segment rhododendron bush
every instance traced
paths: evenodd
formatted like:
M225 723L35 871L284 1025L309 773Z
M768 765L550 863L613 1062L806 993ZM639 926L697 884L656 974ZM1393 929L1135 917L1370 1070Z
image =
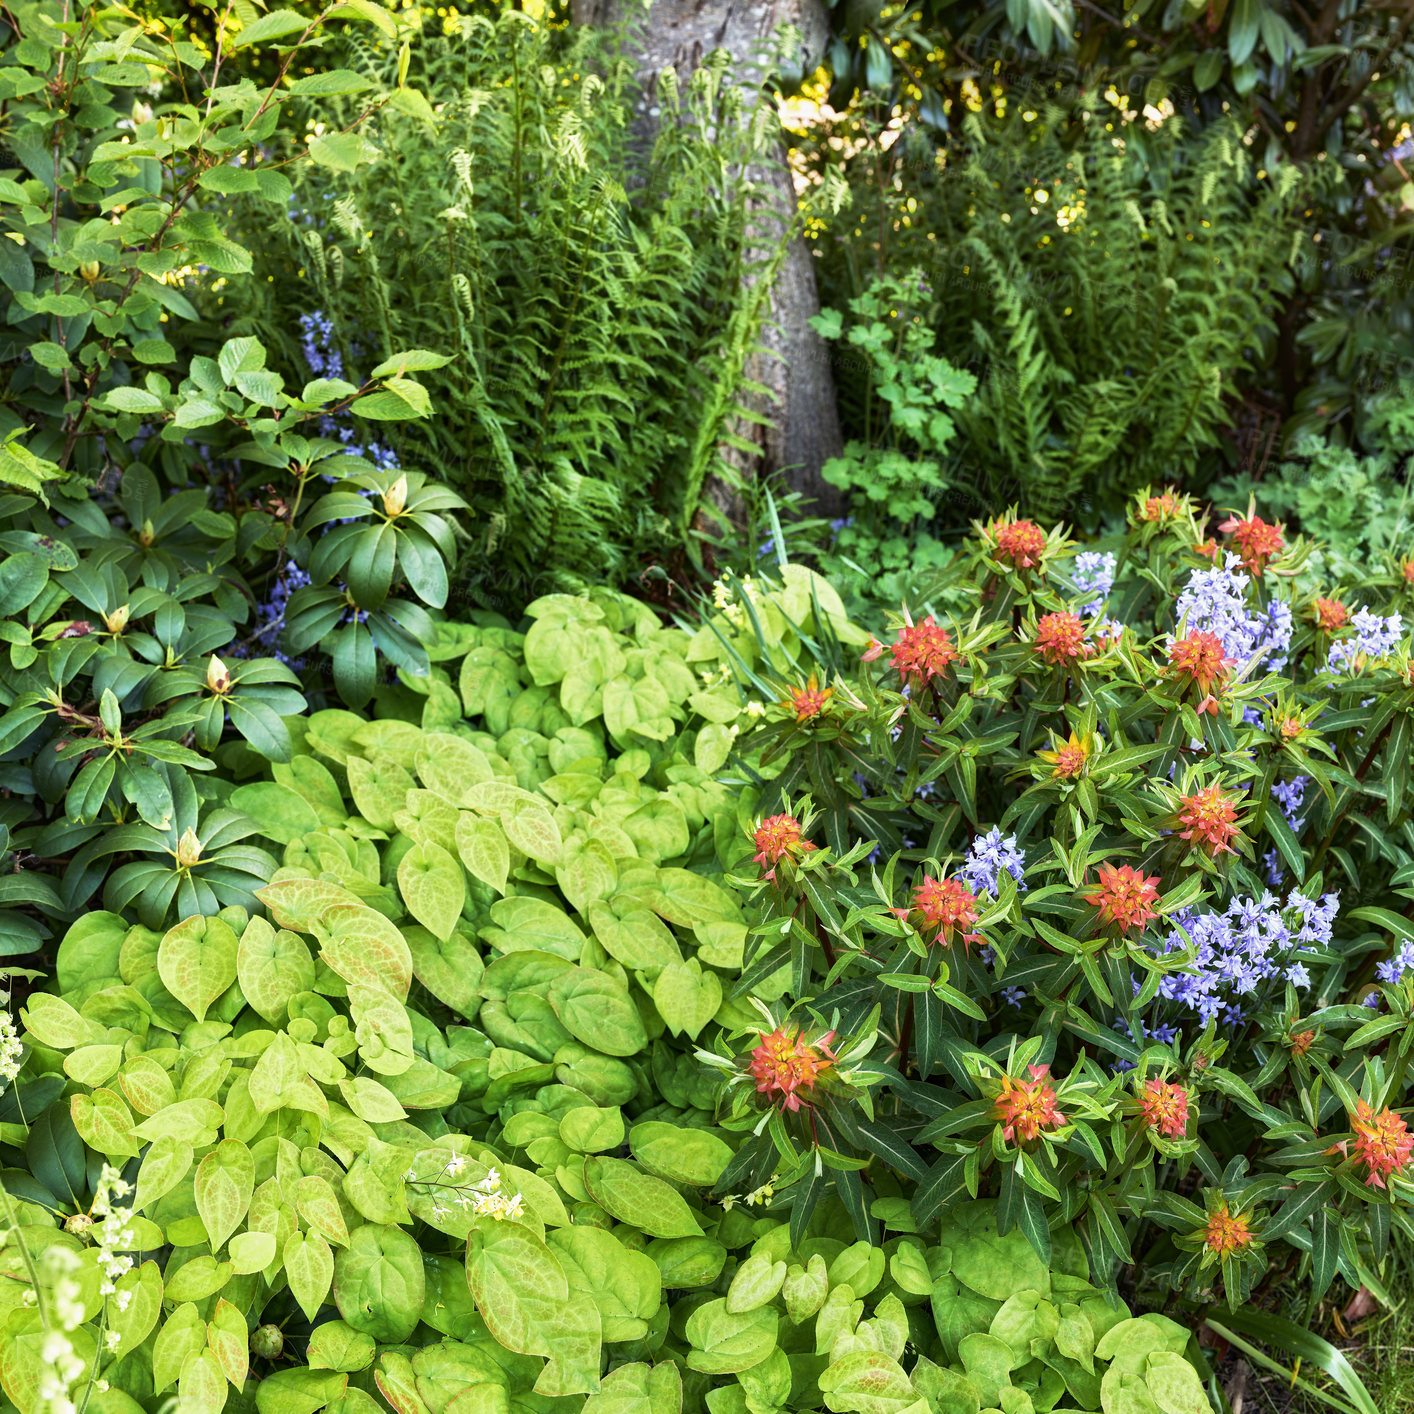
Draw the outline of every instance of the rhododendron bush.
M1247 509L1209 525L1179 493L1148 490L1134 500L1124 532L1081 549L1063 530L1008 514L980 524L949 566L861 652L829 636L807 643L814 674L775 668L769 651L729 655L740 681L771 703L739 745L759 767L739 770L743 809L756 811L733 878L756 910L739 993L788 967L789 992L705 1057L730 1075L727 1124L745 1135L718 1191L766 1191L800 1234L815 1203L834 1190L863 1240L928 1229L957 1202L992 1199L1000 1233L1021 1232L1044 1261L1073 1230L1099 1283L1159 1279L1187 1299L1243 1302L1278 1282L1315 1300L1337 1279L1378 1292L1393 1227L1414 1235L1414 1137L1407 1129L1414 1008L1414 669L1409 658L1414 588L1398 576L1297 591L1310 548Z

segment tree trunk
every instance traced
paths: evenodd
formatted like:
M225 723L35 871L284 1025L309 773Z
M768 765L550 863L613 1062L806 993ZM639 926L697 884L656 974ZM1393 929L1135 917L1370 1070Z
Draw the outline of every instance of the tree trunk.
M771 291L768 322L759 339L765 351L753 359L746 376L772 392L753 407L771 420L769 428L747 423L736 430L761 448L751 467L735 452L726 453L745 478L780 471L787 486L813 501L811 512L835 513L840 493L821 478L822 464L841 453L842 445L828 347L807 321L820 310L813 260L807 244L798 237L792 241ZM658 73L671 66L685 80L709 53L722 48L732 55L737 76L751 80L753 59L778 25L792 23L802 32L808 72L822 55L828 26L819 0L653 0L647 18L630 40L647 104L652 102ZM751 175L772 193L771 206L781 223L789 222L796 208L796 193L782 142L778 160ZM625 19L622 0L571 0L574 22L600 26ZM708 492L730 515L742 508L718 485ZM650 134L655 112L644 111L639 117Z

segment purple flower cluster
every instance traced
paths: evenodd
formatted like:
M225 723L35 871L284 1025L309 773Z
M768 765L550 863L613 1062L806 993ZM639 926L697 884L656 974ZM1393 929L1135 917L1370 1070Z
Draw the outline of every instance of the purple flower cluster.
M1181 1037L1180 1027L1172 1023L1155 1024L1152 1028L1141 1019L1139 1023L1144 1041L1157 1041L1161 1044L1168 1045L1175 1044ZM1113 1023L1113 1030L1124 1032L1130 1041L1141 1045L1140 1037L1136 1036L1133 1029L1123 1017L1117 1017ZM1122 1059L1110 1065L1112 1072L1119 1073L1133 1070L1135 1066L1133 1062Z
M303 336L302 346L306 362L314 376L334 379L343 377L344 370L342 356L334 345L334 330L332 321L322 311L316 310L300 316L299 322Z
M1198 913L1187 909L1173 916L1177 927L1170 932L1158 956L1182 953L1193 947L1197 955L1185 968L1162 979L1158 995L1197 1015L1203 1025L1220 1015L1225 1022L1243 1019L1235 999L1255 993L1261 984L1276 978L1304 988L1310 984L1309 972L1300 958L1329 943L1339 900L1338 893L1327 893L1318 902L1293 890L1283 905L1275 895L1266 892L1261 899L1236 897L1223 912Z
M1392 652L1399 643L1404 633L1403 617L1397 612L1383 618L1364 606L1352 616L1351 624L1356 636L1333 644L1329 650L1327 668L1333 671L1343 669L1352 675L1358 670L1358 660L1362 655L1371 660L1382 658Z
M1380 980L1391 986L1398 984L1406 972L1414 968L1414 942L1405 941L1401 946L1398 952L1388 960L1378 964L1376 970Z
M339 621L339 626L365 623L368 618L368 611L359 608L355 605L349 604L345 609ZM349 593L347 583L341 580L337 584L338 589L346 595Z
M256 606L256 628L249 641L249 648L245 642L235 642L222 652L227 656L238 659L249 658L253 647L260 656L269 656L297 671L304 667L304 659L291 659L281 648L285 617L290 597L295 591L312 583L310 575L292 561L285 561L267 600Z
M1249 608L1246 597L1251 577L1235 568L1241 563L1236 555L1228 555L1226 566L1194 570L1175 604L1175 614L1188 631L1208 631L1219 638L1226 656L1242 667L1255 656L1265 656L1267 670L1276 671L1285 665L1292 635L1292 616L1289 604L1273 599L1264 611Z
M958 873L974 894L996 894L999 877L1004 870L1017 882L1018 891L1025 891L1024 871L1025 861L1022 852L1017 848L1014 834L1002 837L999 827L993 827L990 831L975 838Z
M401 469L397 454L394 450L375 443L366 446L353 444L355 430L352 426L341 425L333 418L326 415L319 420L318 429L321 436L336 439L345 444L346 455L366 458L379 470ZM335 478L327 476L323 480L332 484Z
M1113 587L1117 563L1115 554L1095 551L1084 551L1075 557L1072 572L1072 576L1076 589L1088 597L1080 606L1079 613L1088 617L1100 613L1106 599Z
M1295 777L1288 783L1275 783L1271 788L1271 795L1277 802L1288 824L1294 832L1298 832L1305 821L1297 816L1303 804L1306 787L1310 784L1311 778L1303 774Z

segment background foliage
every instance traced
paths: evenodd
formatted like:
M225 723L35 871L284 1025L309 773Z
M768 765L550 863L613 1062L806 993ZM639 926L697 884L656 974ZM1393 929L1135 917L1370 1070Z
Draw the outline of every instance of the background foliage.
M774 139L772 109L734 84L729 58L721 51L680 84L670 73L652 93L640 93L616 32L554 31L512 11L497 21L464 18L450 37L424 39L417 56L432 107L415 113L383 112L364 129L373 159L368 165L306 168L286 222L269 235L266 213L250 204L237 217L265 248L259 275L224 304L239 329L278 326L283 310L311 311L302 348L286 323L285 352L292 367L360 369L413 340L451 360L429 387L446 413L392 439L399 458L433 466L470 503L475 526L457 584L467 603L517 607L538 593L586 583L626 584L645 573L678 573L685 554L695 559L703 485L711 474L732 474L721 458L744 416L745 369L763 318L762 301L791 231L768 233L755 166ZM397 55L360 46L349 61L387 80ZM648 104L659 117L651 124L634 113Z

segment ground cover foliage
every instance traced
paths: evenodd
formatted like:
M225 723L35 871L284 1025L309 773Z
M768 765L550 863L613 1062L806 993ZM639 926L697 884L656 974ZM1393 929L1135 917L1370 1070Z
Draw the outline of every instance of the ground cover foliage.
M182 1407L594 1409L960 1408L1099 1407L1129 1389L1198 1411L1206 1400L1181 1327L1155 1316L1135 1320L1093 1285L1073 1237L1045 1265L1018 1232L1000 1235L990 1202L957 1209L936 1235L902 1223L882 1247L816 1204L796 1224L708 1194L732 1160L734 1136L716 1123L718 1082L692 1043L744 1025L788 987L786 967L734 997L749 929L741 902L722 878L751 822L713 776L753 711L719 663L723 637L664 628L642 605L606 594L537 601L526 635L494 622L443 628L433 670L370 720L337 708L296 719L292 758L229 797L283 859L246 908L231 905L159 930L101 911L75 922L59 944L54 985L27 998L7 1139L8 1269L43 1295L15 1306L0 1386L18 1409L86 1396L95 1408L143 1408L174 1390ZM773 661L801 655L802 636L858 639L824 583L800 571L752 605Z
M617 36L451 15L435 40L405 14L350 0L327 7L189 18L39 2L4 13L0 268L10 329L0 462L0 947L11 997L0 1017L0 1402L25 1414L186 1410L361 1414L984 1414L1199 1414L1224 1400L1195 1330L1298 1353L1347 1410L1374 1408L1354 1371L1301 1323L1346 1287L1389 1298L1410 1224L1411 710L1400 405L1362 410L1363 454L1303 443L1277 482L1226 485L1220 525L1156 481L1082 544L1049 512L1109 494L1102 467L1124 447L1133 483L1203 456L1222 432L1222 380L1261 371L1298 184L1256 173L1237 125L1151 131L1163 178L1052 112L975 121L962 178L927 198L993 284L953 288L911 257L848 290L816 327L866 360L859 434L826 474L855 503L800 564L801 530L759 496L771 545L673 618L619 591L683 569L705 545L699 493L728 468L777 241L754 226L750 169L774 139L773 118L719 54L653 96L677 121L641 143ZM1024 147L1062 190L1080 162L1096 240L1017 246L1034 198L1012 158ZM1133 353L1106 347L1117 258L1178 346L1156 340L1142 397L1119 396ZM1015 511L976 523L960 554L938 508L1020 470L1042 525ZM1095 348L1073 358L1038 289L1084 289ZM1328 543L1300 542L1245 501L1251 489ZM808 218L860 217L832 178ZM964 487L956 459L968 440L995 457ZM1369 515L1341 517L1333 485L1356 486ZM966 321L981 360L948 337Z

